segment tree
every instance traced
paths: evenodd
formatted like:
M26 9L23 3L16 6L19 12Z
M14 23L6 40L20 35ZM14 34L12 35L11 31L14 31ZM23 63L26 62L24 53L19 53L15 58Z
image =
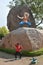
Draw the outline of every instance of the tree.
M25 4L30 8L35 19L35 22L37 19L37 21L41 20L40 25L42 23L43 17L43 0L13 0L11 1L10 1L8 6L11 8L14 6L23 5ZM39 23L38 24L39 26Z
M2 37L6 36L9 32L9 30L4 26L0 28L0 39L2 39Z

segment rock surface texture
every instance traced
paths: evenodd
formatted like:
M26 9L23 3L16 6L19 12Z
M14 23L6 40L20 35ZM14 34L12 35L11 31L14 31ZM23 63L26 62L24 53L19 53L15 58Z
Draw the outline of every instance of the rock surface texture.
M25 5L21 6L16 6L12 8L9 12L8 16L7 17L7 25L9 30L11 31L20 27L19 22L22 20L18 19L17 15L22 16L23 16L24 12L28 12L30 15L28 22L29 20L32 24L31 27L34 28L36 27L35 22L35 21L31 12L30 8ZM27 27L27 25L24 25L24 27Z
M39 30L35 28L21 27L23 28L19 28L15 30L14 30L5 37L2 39L2 45L3 43L2 47L7 48L13 48L14 49L15 48L15 44L19 42L23 47L24 50L30 50L30 51L39 49L43 47L43 31Z

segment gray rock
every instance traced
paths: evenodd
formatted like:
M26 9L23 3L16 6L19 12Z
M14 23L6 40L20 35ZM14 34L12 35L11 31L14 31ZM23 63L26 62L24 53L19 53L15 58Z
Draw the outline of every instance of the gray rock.
M28 22L29 20L32 24L31 27L34 28L36 27L34 18L33 17L32 13L30 9L30 8L25 5L21 6L16 6L12 8L9 12L9 13L7 17L7 25L9 30L11 31L20 27L19 22L22 20L18 19L17 15L22 16L23 16L24 12L28 12L30 15ZM27 27L27 25L24 25L24 27Z
M19 42L23 47L24 50L31 50L29 51L36 50L42 48L43 48L43 30L41 34L40 31L42 31L35 28L21 27L23 28L19 28L15 30L14 30L5 37L2 39L2 43L3 43L2 47L6 48L10 48L14 49L15 48L15 44Z

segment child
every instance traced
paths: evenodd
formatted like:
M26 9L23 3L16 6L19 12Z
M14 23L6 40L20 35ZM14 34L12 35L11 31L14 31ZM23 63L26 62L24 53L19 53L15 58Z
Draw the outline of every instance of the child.
M17 59L18 54L20 59L21 57L21 55L22 47L18 42L15 46L16 53L15 54L15 59Z
M37 63L37 59L33 57L31 63L33 64Z
M20 20L21 19L23 20L18 24L21 26L25 25L24 24L28 25L29 28L31 26L31 22L28 21L29 15L29 13L25 12L24 13L23 17L17 16Z

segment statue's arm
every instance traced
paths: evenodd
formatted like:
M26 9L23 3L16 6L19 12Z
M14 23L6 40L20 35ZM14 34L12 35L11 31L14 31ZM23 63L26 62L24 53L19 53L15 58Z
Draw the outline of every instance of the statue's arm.
M21 17L18 15L17 16L19 19L23 19L23 17Z

